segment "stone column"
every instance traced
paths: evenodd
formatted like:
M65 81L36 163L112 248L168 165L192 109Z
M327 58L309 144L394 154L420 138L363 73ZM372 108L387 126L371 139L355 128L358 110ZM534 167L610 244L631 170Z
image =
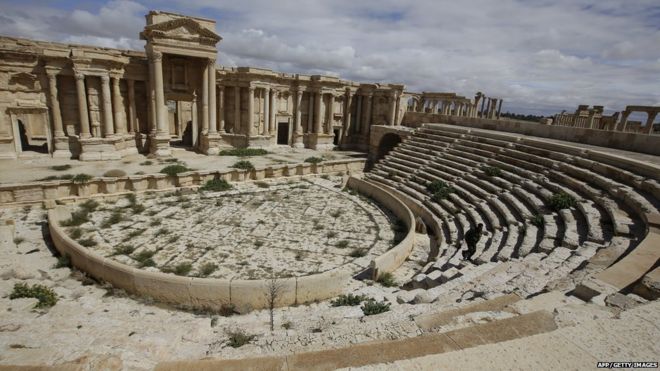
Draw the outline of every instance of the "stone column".
M254 92L255 88L251 86L250 86L248 90L248 118L247 122L248 126L248 135L251 137L255 135L254 120Z
M479 117L483 117L484 113L485 104L486 102L486 98L484 97L482 97L481 102L481 108L479 112Z
M151 134L156 132L157 122L156 107L155 102L154 77L154 68L153 63L149 62L149 78L146 84L146 89L148 104L148 133Z
M649 135L653 134L653 124L655 119L657 115L657 112L647 112L648 117L646 123L646 130Z
M318 134L322 134L322 120L321 109L322 95L324 95L320 92L316 92L315 94L314 113L314 132Z
M239 86L235 86L234 89L235 102L234 106L235 110L234 117L234 129L233 127L234 134L237 134L241 132L241 112L240 103L241 87Z
M400 108L401 98L398 93L399 92L396 92L395 97L395 112L394 125L397 126L399 125L399 120Z
M65 135L63 128L62 118L58 96L57 83L57 71L49 71L47 73L49 84L49 96L50 106L52 113L53 123L54 137L64 137Z
M370 126L372 121L373 96L373 93L369 93L367 97L367 105L365 113L365 121L363 122L362 131L363 134L366 135L369 133Z
M303 130L302 125L302 112L301 108L303 92L299 87L295 94L295 117L294 140L294 147L299 148L304 146L302 139Z
M209 64L207 59L207 63L203 70L202 85L202 120L201 135L208 135L209 131L209 69Z
M308 113L307 132L309 133L313 133L314 131L314 92L308 92Z
M499 102L497 112L497 119L499 119L500 118L501 110L502 105L503 101L502 99L499 99Z
M216 97L216 86L215 59L209 59L208 64L208 89L209 97L208 101L209 107L209 134L213 135L217 134Z
M225 118L224 109L225 105L224 103L224 99L225 93L224 95L225 87L221 85L218 88L218 96L217 115L219 123L219 129L220 133L225 133Z
M90 136L89 116L87 102L85 86L85 76L79 72L75 72L76 85L79 114L80 124L80 138L89 138Z
M389 119L389 123L390 127L395 125L395 121L396 101L396 91L394 91L391 96L390 99L390 106Z
M110 93L109 75L102 75L101 78L102 85L103 117L104 132L103 135L105 137L109 137L114 135L114 125L112 113L112 105Z
M129 131L131 134L140 132L140 129L137 124L136 107L135 98L134 83L135 81L131 79L127 80L128 87L129 113L128 115Z
M278 109L278 101L279 91L273 89L271 93L270 114L270 118L269 133L273 136L276 131L276 116Z
M329 98L329 101L327 110L328 114L327 123L324 130L326 134L332 134L333 132L334 120L334 94L328 94Z
M199 122L198 117L198 101L196 92L193 92L193 95L191 104L192 138L192 142L193 146L198 143L198 139L197 130Z
M270 118L270 111L269 113L270 105L270 96L271 88L264 88L263 91L263 97L264 103L263 108L264 106L263 113L263 122L262 135L264 136L268 135L270 123L269 124Z
M351 107L352 93L350 89L346 89L346 98L344 116L344 125L343 136L345 137L350 133L351 127Z
M361 132L362 120L362 112L363 98L365 98L361 95L358 95L356 101L356 124L354 128L354 133L359 133Z
M157 126L157 134L165 136L169 136L169 127L165 110L164 84L163 83L162 58L162 52L153 52L152 54L154 77L155 106Z
M121 94L120 89L120 79L118 76L112 78L112 102L113 106L114 118L116 129L117 134L127 134L126 125L122 113L123 107Z

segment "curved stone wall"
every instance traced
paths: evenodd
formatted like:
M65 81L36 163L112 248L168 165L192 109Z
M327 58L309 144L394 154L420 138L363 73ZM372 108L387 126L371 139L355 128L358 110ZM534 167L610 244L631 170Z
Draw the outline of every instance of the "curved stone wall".
M199 309L217 310L227 305L233 305L240 313L267 307L267 291L271 281L266 279L262 280L234 280L206 278L184 277L158 272L151 272L134 268L106 258L91 250L85 248L69 237L59 223L70 218L71 213L66 207L58 206L48 211L48 217L50 233L56 249L63 255L68 255L74 266L98 279L108 282L114 286L135 294L150 297L157 301ZM283 306L306 303L318 300L324 300L341 294L354 273L342 266L319 274L298 277L278 279L274 282L280 287L280 294L275 306ZM414 238L414 218L411 211L399 200L381 188L355 178L349 178L349 186L383 204L405 223L408 230L406 237L398 245L370 263L376 274L393 271L405 260L412 249Z
M415 224L415 219L413 214L409 208L399 199L386 190L367 181L352 177L348 181L347 186L362 194L372 198L376 200L393 212L406 226L407 230L406 237L397 245L371 262L370 266L372 271L372 276L375 281L382 273L392 272L398 268L407 258L410 254L414 246Z

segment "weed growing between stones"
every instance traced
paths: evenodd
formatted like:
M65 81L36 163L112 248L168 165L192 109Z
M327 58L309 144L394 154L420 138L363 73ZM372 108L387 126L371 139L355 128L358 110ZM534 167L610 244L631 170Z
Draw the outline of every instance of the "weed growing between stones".
M189 171L191 170L184 165L180 164L176 164L174 165L169 165L160 170L160 173L166 174L170 176L176 176L177 174Z
M577 202L574 197L564 192L560 192L555 194L550 198L549 203L550 208L555 211L559 211L563 209L567 209L576 206Z
M354 306L358 305L364 301L370 299L366 296L362 295L357 295L349 294L345 295L343 294L338 297L330 302L331 306L335 307L344 306Z
M396 282L392 273L388 272L381 274L379 278L377 280L378 283L385 287L394 287L398 286L397 282Z
M233 348L238 348L242 346L251 342L257 335L247 334L244 330L238 329L236 330L225 330L228 337L227 345Z
M40 301L35 306L35 308L46 308L54 306L58 300L57 296L53 290L43 285L37 284L30 286L24 283L16 283L10 296L10 299L27 298L35 298Z
M225 191L231 189L232 187L226 180L222 179L214 179L208 181L201 187L200 188L201 191L209 191L214 192Z
M235 149L223 150L218 154L221 156L231 156L244 157L257 156L261 156L269 154L267 150L255 148L237 148Z
M365 301L361 308L365 316L374 315L386 312L390 310L390 303L382 302L378 302L373 299Z
M252 170L254 169L254 165L249 161L245 160L242 160L235 163L230 167L243 170Z
M305 159L304 162L313 164L317 164L323 162L324 160L323 158L319 157L312 156Z

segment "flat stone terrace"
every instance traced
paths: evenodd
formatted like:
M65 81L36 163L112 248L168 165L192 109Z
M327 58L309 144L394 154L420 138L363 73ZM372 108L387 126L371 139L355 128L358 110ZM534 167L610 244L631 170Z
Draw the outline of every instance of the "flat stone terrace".
M181 275L202 276L231 279L261 279L269 277L291 277L323 272L350 263L359 258L362 266L391 247L395 236L396 217L366 198L341 190L342 176L298 180L276 180L234 184L231 190L220 192L207 192L152 194L141 195L132 200L126 197L100 203L90 215L90 221L67 229L70 235L106 257L111 257L121 263L153 271L176 272Z
M228 170L236 162L240 160L249 160L257 168L263 168L272 165L290 163L302 163L307 157L320 157L326 160L337 160L355 157L366 157L363 153L346 151L318 151L310 149L279 146L266 149L269 153L262 156L243 157L231 156L209 156L178 148L172 148L172 159L150 159L141 154L129 155L120 160L109 160L92 162L69 159L52 158L46 155L37 155L30 157L22 157L17 160L0 160L0 184L32 182L50 177L58 177L83 173L99 177L109 170L118 169L123 170L128 175L135 175L157 173L164 167L173 163L177 160L195 170ZM56 171L54 167L70 165L70 168Z

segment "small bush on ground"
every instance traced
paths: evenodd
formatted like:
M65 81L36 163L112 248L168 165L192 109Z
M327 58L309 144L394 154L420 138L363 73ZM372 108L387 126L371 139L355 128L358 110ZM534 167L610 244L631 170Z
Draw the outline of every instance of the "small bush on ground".
M366 316L379 314L386 312L390 310L390 303L382 302L378 302L372 299L366 301L361 308L363 312Z
M532 224L539 228L541 228L544 226L545 222L543 216L544 215L536 214L530 220Z
M368 297L361 295L355 295L351 294L345 295L343 294L338 297L330 302L333 307L346 306L355 306L368 299Z
M233 187L226 180L222 179L215 179L207 181L201 188L200 186L200 190L205 191L213 191L211 192L225 191L230 189Z
M63 254L57 258L57 261L53 268L69 268L71 267L71 263L69 255L65 254Z
M550 198L549 203L550 208L556 211L562 210L563 209L567 209L576 206L577 202L574 197L564 192L560 192L555 194Z
M142 166L148 166L153 164L153 162L149 160L145 161L139 164Z
M237 149L224 150L220 151L219 156L236 156L240 157L259 156L265 155L269 153L267 150L255 148L235 148Z
M90 175L81 173L76 175L71 178L72 182L78 184L83 184L89 182L93 177Z
M385 287L394 287L398 286L397 282L396 282L392 273L388 272L381 274L379 278L377 280L378 283Z
M228 338L227 345L234 348L238 348L242 346L251 342L256 336L254 335L248 334L242 330L238 329L239 330L232 330L226 331Z
M224 317L229 317L235 314L237 314L236 309L234 304L222 304L219 311L219 314Z
M22 237L15 237L13 240L14 244L18 245L25 241L26 240Z
M335 245L335 247L342 249L343 249L349 246L349 241L345 240L339 240Z
M105 229L111 227L111 226L120 222L124 220L124 218L120 210L114 210L112 214L101 223L100 227Z
M445 199L452 193L454 193L454 191L453 187L448 186L448 187L442 189L436 192L431 196L431 200L435 202L439 202L440 200Z
M54 306L58 300L57 296L53 290L43 285L37 284L30 286L24 283L16 283L10 296L10 299L27 298L35 298L40 301L35 306L35 308L45 308Z
M174 271L175 274L181 276L186 276L192 269L192 264L188 262L183 262L175 266Z
M97 242L92 238L87 238L78 241L79 244L85 247L92 247L97 245Z
M83 231L81 228L77 227L73 228L69 231L69 236L75 240L79 239L82 235Z
M487 176L493 177L500 176L502 172L502 170L498 167L493 166L489 166L485 168L484 171Z
M270 184L266 182L262 181L258 181L260 182L254 182L255 185L260 188L269 188L270 186Z
M233 164L231 167L238 169L247 170L252 170L254 169L254 165L249 161L245 160L241 160Z
M166 174L170 176L175 176L179 173L190 171L190 169L183 165L179 164L174 164L176 165L169 165L160 170L160 173Z
M447 198L450 194L454 192L453 188L443 181L439 180L435 180L427 185L427 190L432 194L431 198L434 202L438 202L443 199Z
M349 255L355 258L362 257L366 256L367 252L365 249L364 249L357 248L353 249Z
M152 266L156 265L152 259L156 252L151 250L143 250L133 257L138 263L139 263L140 267Z
M63 226L67 227L72 226L79 226L89 221L89 217L88 214L89 213L84 210L80 210L72 213L70 219L62 221L60 224Z
M52 170L57 171L63 171L71 169L72 166L70 164L66 164L64 165L55 165L50 167Z
M206 277L216 271L218 267L217 264L208 262L210 263L208 263L203 264L200 268L200 276L202 277Z
M443 189L448 187L448 185L443 181L439 180L435 180L430 183L426 187L428 191L432 194L437 192Z
M305 159L304 162L308 163L317 164L323 162L324 160L323 158L319 157L312 156Z
M79 205L80 209L84 210L85 211L90 212L94 211L99 207L99 203L92 199L90 199Z
M107 171L102 175L105 177L111 177L116 178L123 177L127 175L126 172L120 169L112 169Z
M114 250L112 254L111 253L112 256L117 255L128 255L132 254L135 250L135 247L131 245L118 245Z

